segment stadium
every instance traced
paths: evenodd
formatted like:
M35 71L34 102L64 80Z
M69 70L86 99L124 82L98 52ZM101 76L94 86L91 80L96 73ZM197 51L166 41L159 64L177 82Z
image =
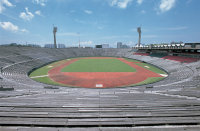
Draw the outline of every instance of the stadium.
M200 131L200 35L200 7L200 0L0 0L0 131Z
M0 84L1 88L0 95L0 112L1 116L0 123L2 131L6 127L10 127L10 129L24 130L28 128L37 130L41 129L48 130L52 129L79 130L85 129L90 130L140 130L151 128L152 130L161 129L165 130L173 129L178 126L180 130L187 129L198 130L200 119L199 115L200 107L200 67L199 54L195 51L199 50L198 46L195 48L187 48L187 50L193 50L197 53L179 53L174 56L167 54L167 49L174 50L185 50L187 47L178 48L173 48L169 47L156 49L152 47L138 47L126 49L117 49L111 48L107 49L79 48L69 48L57 49L29 47L1 46L0 51L0 63L1 69L0 78ZM118 86L108 86L101 83L95 83L95 85L87 87L83 85L77 86L77 83L86 83L94 81L81 80L77 81L82 77L78 77L74 80L76 84L67 84L71 86L58 84L54 84L37 81L29 75L35 71L38 77L37 72L42 73L41 69L48 66L50 71L59 70L64 62L64 67L70 68L70 71L66 69L66 73L86 73L87 77L87 71L90 67L72 68L65 64L73 61L80 62L86 60L87 64L92 62L87 60L95 60L94 63L98 64L107 60L111 61L120 62L124 61L130 64L146 64L140 69L145 69L144 72L152 72L143 67L147 65L167 74L161 81L152 81L148 83L143 82L139 84L131 83L125 84ZM117 69L111 64L113 68L113 73L125 72L129 67L125 67L126 70L121 70ZM93 72L107 72L106 69L101 70L97 65ZM127 79L131 76L121 76ZM97 73L95 77L101 77ZM117 79L113 84L121 80ZM69 76L64 79L71 79ZM135 77L130 80L134 81ZM52 76L60 76L58 74ZM54 68L52 65L56 65ZM76 67L76 65L71 66Z
M70 85L74 87L82 87L91 88L100 87L104 88L113 87L120 87L138 85L145 83L147 84L153 82L160 80L168 75L163 71L150 65L138 61L127 59L111 57L85 57L81 58L77 58L69 59L57 62L51 64L41 68L31 73L29 76L39 82L43 82L47 84L52 84L56 85L57 84L69 86ZM146 68L141 68L140 66L144 67Z

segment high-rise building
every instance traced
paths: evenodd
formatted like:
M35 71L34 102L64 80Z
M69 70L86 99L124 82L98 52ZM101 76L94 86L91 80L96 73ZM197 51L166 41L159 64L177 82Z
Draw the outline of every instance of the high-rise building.
M109 44L102 44L102 48L109 48Z
M123 48L130 48L128 45L124 44L120 47Z
M66 48L65 44L58 44L57 47L60 48Z
M122 42L117 42L117 48L121 48L122 46Z
M131 47L125 44L122 44L122 42L117 42L117 48L129 48Z
M55 44L45 44L44 47L47 48L55 48L54 45Z

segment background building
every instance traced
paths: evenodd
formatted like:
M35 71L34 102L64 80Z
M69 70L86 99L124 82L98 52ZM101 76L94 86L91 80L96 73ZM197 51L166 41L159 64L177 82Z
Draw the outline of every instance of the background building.
M57 48L66 48L65 44L59 44L58 43Z
M54 48L54 44L45 44L44 47L47 48Z
M55 48L55 45L53 44L45 44L44 47L47 48ZM57 48L66 48L65 44L57 44Z
M96 45L95 48L102 48L102 45Z
M130 48L128 45L124 44L121 43L123 42L117 42L117 48Z
M109 48L109 44L102 44L102 48Z
M102 44L100 45L96 45L95 48L109 48L109 44Z
M117 48L121 48L122 46L122 42L117 42Z

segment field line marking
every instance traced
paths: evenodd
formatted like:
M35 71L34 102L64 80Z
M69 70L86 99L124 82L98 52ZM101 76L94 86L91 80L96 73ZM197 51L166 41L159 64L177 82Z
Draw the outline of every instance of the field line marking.
M42 75L40 76L34 76L29 78L36 78L47 77L49 75Z
M54 66L49 65L51 66L46 67L48 68L52 68Z
M165 77L169 76L166 74L160 74L161 76Z
M103 84L96 84L96 87L103 87Z

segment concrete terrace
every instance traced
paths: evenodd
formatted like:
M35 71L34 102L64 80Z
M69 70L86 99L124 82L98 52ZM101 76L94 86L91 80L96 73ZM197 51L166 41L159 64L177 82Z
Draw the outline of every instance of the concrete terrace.
M153 131L159 130L166 131L176 131L189 130L198 131L200 127L200 61L187 64L149 56L145 56L133 55L133 51L130 49L53 49L41 48L19 47L0 47L0 66L4 68L0 75L0 86L4 88L14 88L14 91L0 91L0 131L15 130L21 131L28 130L36 131L41 130L60 130L68 130L73 131L82 130L97 131L102 130L109 131L114 130L118 131L123 130L144 131L142 130ZM68 87L52 86L52 88L43 88L48 86L34 81L28 77L27 73L34 68L39 67L47 63L58 60L74 57L79 57L81 56L108 56L123 57L140 60L155 65L165 70L170 74L167 78L159 82L147 85L133 87L102 89L72 88ZM145 88L148 86L154 88Z

